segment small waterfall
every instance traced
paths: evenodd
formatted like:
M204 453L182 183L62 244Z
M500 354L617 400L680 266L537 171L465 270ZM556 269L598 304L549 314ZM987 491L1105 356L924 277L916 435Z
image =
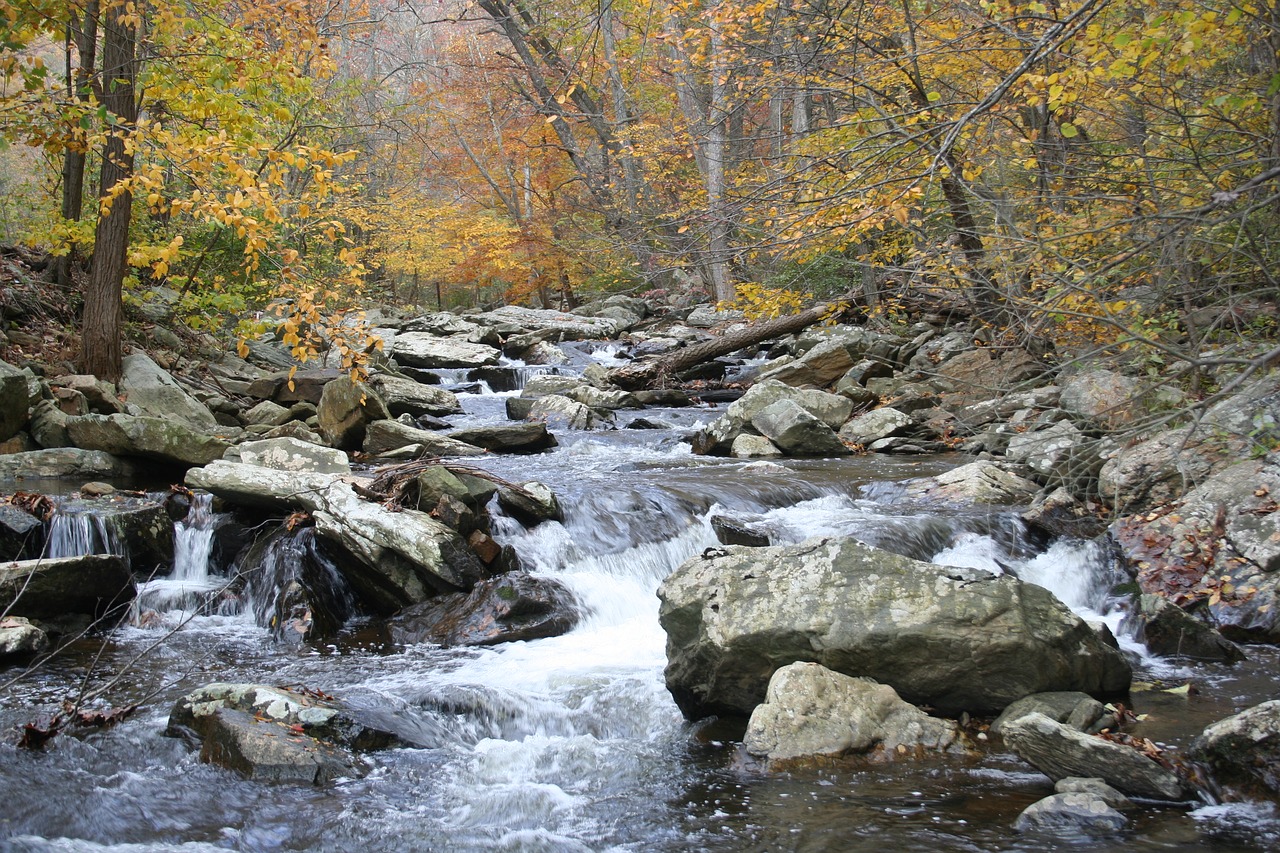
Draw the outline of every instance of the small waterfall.
M74 557L92 554L112 554L122 557L128 565L127 549L118 517L104 514L92 509L66 509L59 507L50 521L47 539L46 556L52 558Z
M245 607L258 626L269 629L277 639L298 642L318 636L332 636L357 613L355 598L345 577L331 557L316 539L314 528L306 527L294 530L282 526L253 545L240 563L238 573L245 583Z
M174 524L174 558L172 571L167 577L155 579L139 584L134 606L134 623L141 624L151 620L150 614L177 611L189 612L215 609L220 595L226 588L226 579L213 574L211 559L216 531L226 517L213 511L213 496L206 493L195 493L187 516Z

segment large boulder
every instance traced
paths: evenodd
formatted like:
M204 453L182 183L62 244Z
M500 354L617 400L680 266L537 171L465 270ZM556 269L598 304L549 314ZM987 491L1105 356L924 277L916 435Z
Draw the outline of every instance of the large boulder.
M49 639L47 633L24 617L12 616L0 617L0 664L12 658L24 658L42 651L48 647Z
M948 407L956 408L997 397L1045 372L1045 365L1023 349L999 350L986 347L963 351L936 367L935 384L946 392L945 400Z
M20 430L28 419L29 397L27 376L20 370L5 362L0 361L0 441L8 440Z
M392 417L407 414L414 417L425 415L437 417L461 413L462 408L455 394L438 386L421 383L411 379L390 374L378 374L372 378L371 384L385 403Z
M69 614L83 614L102 616L119 612L131 603L136 593L133 577L121 559L113 555L84 555L86 556L19 561L0 565L0 612L10 612L39 619L53 619Z
M831 456L846 455L851 452L842 442L831 427L802 408L794 400L781 399L767 407L752 418L751 425L775 446L789 456Z
M814 540L785 547L715 549L684 563L661 585L660 621L668 636L666 682L681 709L690 717L748 713L764 698L771 673L790 662L810 660L847 675L869 677L893 687L907 702L932 705L945 713L998 711L1022 696L1056 689L1115 695L1128 688L1131 672L1123 656L1043 587L980 571L932 565L873 548L852 539Z
M384 401L368 385L351 381L350 377L342 376L324 385L317 409L318 427L325 441L334 447L343 450L360 450L370 424L387 419L391 416Z
M837 429L847 420L852 410L852 402L845 397L813 389L794 388L774 379L759 381L743 396L731 404L723 415L699 432L694 439L694 452L724 455L730 452L734 439L745 433L755 434L756 430L751 425L754 418L772 405L782 400L789 400L832 429Z
M780 762L809 757L874 753L889 759L900 753L947 750L962 740L957 724L932 717L902 700L892 688L866 678L855 678L836 673L816 663L795 662L776 671L770 679L765 701L752 712L743 743L750 754Z
M451 337L439 337L426 333L400 333L393 342L392 356L401 364L419 368L471 368L496 365L501 355L498 349L484 344L472 343L464 339Z
M1083 733L1039 713L1032 713L1006 723L1002 732L1005 743L1020 757L1056 781L1068 777L1099 778L1124 794L1160 800L1182 800L1185 795L1184 787L1176 775L1137 749L1096 736Z
M1138 380L1112 371L1099 369L1082 371L1061 380L1060 406L1077 418L1110 429L1119 429L1129 426L1149 412L1149 408L1143 401L1144 392Z
M216 433L220 428L211 411L193 397L166 371L161 368L143 352L135 352L123 358L121 379L118 384L119 396L124 400L126 413L138 416L174 420L196 432Z
M1207 765L1215 781L1228 787L1235 796L1261 796L1273 799L1280 798L1280 700L1272 700L1253 707L1211 725L1194 741L1189 752L1192 758Z
M0 479L8 480L21 479L51 479L68 478L81 479L127 477L136 472L136 465L131 461L119 458L103 451L64 447L0 455Z
M591 430L598 426L611 423L611 412L601 412L568 397L557 394L552 394L534 399L523 417L526 419L552 425L562 429L577 430ZM508 404L518 402L514 399L509 399ZM508 412L512 411L509 405Z
M903 434L913 424L910 416L900 410L890 407L884 407L867 412L850 420L840 427L838 435L841 440L849 444L865 446L882 439Z
M185 425L182 421L158 417L139 417L123 414L105 416L92 414L69 418L67 422L68 434L76 446L84 450L100 451L114 455L139 457L184 466L203 465L221 457L231 444L219 436L195 430Z
M445 646L479 646L557 636L571 630L578 620L578 608L570 590L558 581L521 574L509 574L479 583L470 592L446 595L406 608L387 622L393 640L398 643L433 643Z

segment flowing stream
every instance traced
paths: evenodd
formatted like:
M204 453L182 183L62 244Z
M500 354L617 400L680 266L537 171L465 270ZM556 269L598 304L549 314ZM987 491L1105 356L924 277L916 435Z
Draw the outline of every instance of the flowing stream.
M105 644L87 640L0 696L0 727L21 726L127 663L130 675L107 694L116 705L141 702L141 711L111 730L68 731L39 754L0 744L0 850L730 851L1044 850L1045 839L1020 837L1010 825L1023 808L1052 791L1047 779L1007 752L890 764L849 763L804 773L767 773L742 754L733 725L685 723L663 686L664 636L657 622L656 588L679 563L716 544L709 518L718 513L745 520L781 543L821 535L848 535L922 559L1010 572L1050 588L1076 610L1122 625L1107 596L1117 577L1104 548L1087 543L1038 543L1013 513L990 511L937 514L907 505L896 483L945 470L963 460L874 457L753 463L691 456L680 436L719 413L706 408L643 412L670 428L562 434L560 449L536 456L485 458L481 464L507 479L544 481L560 495L566 519L529 530L499 516L495 537L513 546L529 569L566 582L584 605L583 622L566 636L483 649L448 650L424 645L390 648L352 638L324 647L289 645L272 636L272 590L260 590L234 606L216 605L227 579L210 572L211 541L219 519L203 501L177 529L176 561L169 576L144 585L136 621ZM163 736L168 710L181 694L210 681L245 681L320 689L389 716L425 746L372 754L370 774L318 788L250 782L202 762L185 743ZM1187 667L1153 659L1128 639L1142 681L1196 685L1197 694L1136 691L1133 704L1149 715L1145 733L1162 744L1185 745L1205 724L1275 694L1276 652L1255 648L1244 665ZM1086 850L1263 850L1280 846L1280 819L1266 806L1248 805L1172 808L1142 805L1123 836L1075 845ZM504 394L464 394L466 425L501 420Z

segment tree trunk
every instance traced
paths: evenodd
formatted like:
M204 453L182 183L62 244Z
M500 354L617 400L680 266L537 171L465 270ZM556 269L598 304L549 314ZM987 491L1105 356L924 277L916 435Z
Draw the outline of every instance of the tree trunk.
M131 24L124 6L111 9L104 20L102 104L113 119L114 128L103 148L100 187L101 214L98 221L90 277L84 297L80 370L114 382L119 379L122 371L122 285L126 267L132 196L128 190L117 186L132 176L134 156L124 143L137 120L137 104L135 96L136 60L135 52L136 28Z
M663 381L672 374L715 358L779 336L796 333L824 319L842 303L856 298L847 295L839 299L816 305L800 313L754 324L717 337L703 343L688 347L656 360L609 370L609 379L619 387L629 390L650 387Z
M68 83L71 99L77 102L89 102L96 59L97 30L99 10L98 0L91 0L85 7L83 22L73 17L68 26ZM64 153L62 172L62 218L68 221L79 221L82 216L86 152L78 146L71 146ZM77 248L72 244L66 254L56 259L54 266L54 281L64 287L71 283L71 273ZM70 42L74 42L78 56L78 65L73 74L70 68Z

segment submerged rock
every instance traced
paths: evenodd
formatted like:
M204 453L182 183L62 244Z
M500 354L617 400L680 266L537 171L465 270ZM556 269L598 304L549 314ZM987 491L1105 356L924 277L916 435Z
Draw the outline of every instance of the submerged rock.
M1002 732L1006 744L1020 757L1054 780L1075 776L1100 778L1116 789L1128 795L1163 800L1181 800L1185 794L1182 783L1175 774L1134 748L1083 733L1053 720L1041 713L1031 713L1005 724Z
M871 677L894 688L906 701L933 706L946 713L998 711L1025 695L1053 690L1079 690L1103 695L1127 690L1131 669L1119 651L1103 642L1094 630L1042 587L975 570L937 566L882 551L851 539L815 540L782 547L714 549L681 565L660 587L660 621L667 634L667 684L681 709L690 717L748 713L763 699L773 671L795 661L811 660L847 675Z
M570 591L558 581L517 573L503 576L479 583L470 593L446 595L405 609L387 622L393 639L397 643L429 642L447 646L477 646L557 636L571 630L578 621L578 606Z
M922 751L947 751L963 739L956 723L935 718L901 700L893 688L867 678L854 678L836 673L818 664L799 662L783 667L771 676L765 701L752 712L743 744L750 754L777 761L826 756L835 757L874 751L885 757Z
M362 776L367 769L352 752L374 750L403 744L395 734L367 724L331 697L251 684L214 683L205 686L180 699L172 709L166 734L201 742L201 760L231 769L252 780L321 784L342 776Z

